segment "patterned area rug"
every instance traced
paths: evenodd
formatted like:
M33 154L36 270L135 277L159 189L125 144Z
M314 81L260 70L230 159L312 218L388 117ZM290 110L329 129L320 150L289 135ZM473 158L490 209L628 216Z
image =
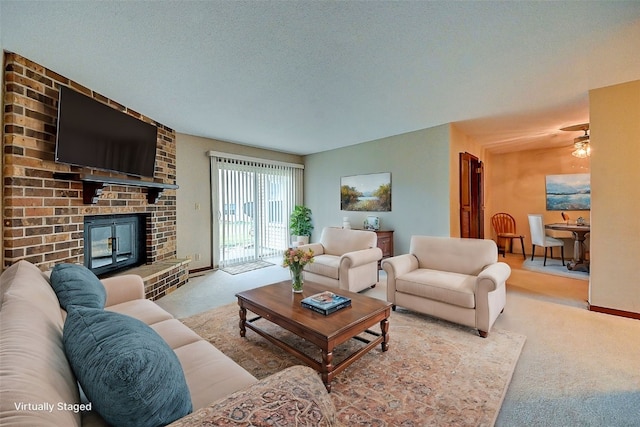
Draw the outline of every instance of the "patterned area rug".
M262 260L246 263L225 267L222 270L227 273L233 275L240 274L246 272L255 270L266 267L272 266L275 264Z
M338 411L338 419L346 425L391 426L454 425L459 426L490 426L494 424L526 338L513 332L493 329L486 339L480 338L475 330L399 309L390 318L390 351L382 352L378 346L333 379L331 396ZM181 320L187 325L259 379L300 362L249 329L246 338L239 337L238 306L233 303ZM261 318L260 326L320 360L319 351L309 344ZM334 360L341 360L356 347L364 344L352 339L338 348L334 355Z

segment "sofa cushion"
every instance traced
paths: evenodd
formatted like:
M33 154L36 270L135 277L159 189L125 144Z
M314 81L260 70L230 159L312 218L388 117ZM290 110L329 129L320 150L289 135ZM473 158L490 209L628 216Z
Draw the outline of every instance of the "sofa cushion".
M377 243L377 234L371 231L346 229L331 227L325 227L322 231L320 242L324 248L324 253L332 255L340 256L346 253L369 248L376 247Z
M314 257L314 262L305 266L303 270L323 276L329 277L337 280L339 277L340 257L332 255L318 255Z
M69 263L57 264L52 270L50 278L51 285L56 293L61 307L66 310L68 306L73 305L102 309L105 305L106 299L106 292L104 287L96 275L87 268L83 266Z
M184 374L190 391L194 411L207 406L212 402L227 396L231 393L245 388L258 381L255 377L230 358L208 342L204 340L201 340L179 347L174 350L184 368Z
M111 425L140 427L165 425L191 412L192 407L190 394L181 365L176 355L155 331L141 321L131 317L108 311L71 305L67 309L67 318L64 325L63 340L65 351L78 380L94 409Z
M106 310L137 318L148 325L152 325L161 321L172 319L172 315L163 309L154 302L146 299L137 299L110 306L104 308Z
M170 348L174 349L202 340L202 338L191 329L184 325L183 323L176 319L169 319L149 325L167 344Z
M467 308L475 309L475 298L474 291L477 278L476 277L463 274L427 269L417 269L396 278L396 290L399 292Z
M418 260L419 268L432 269L476 276L487 266L496 263L498 258L497 246L494 241L486 239L478 239L422 236L411 236L410 251Z
M7 269L0 277L0 426L81 426L81 412L70 410L60 410L57 405L60 402L72 404L80 401L77 384L62 345L63 323L62 311L55 294L42 272L35 266L25 261L19 261ZM53 406L51 412L44 410L45 403Z

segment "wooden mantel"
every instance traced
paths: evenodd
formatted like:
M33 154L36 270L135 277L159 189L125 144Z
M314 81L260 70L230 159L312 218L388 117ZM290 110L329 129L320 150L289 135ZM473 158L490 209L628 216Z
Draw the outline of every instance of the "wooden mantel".
M128 179L105 176L91 174L69 173L55 173L54 178L59 179L79 181L83 182L83 203L88 204L96 204L102 192L105 185L121 185L142 187L147 189L147 202L154 205L164 190L169 189L178 189L180 186L173 184L168 184L150 181L146 181L139 179Z

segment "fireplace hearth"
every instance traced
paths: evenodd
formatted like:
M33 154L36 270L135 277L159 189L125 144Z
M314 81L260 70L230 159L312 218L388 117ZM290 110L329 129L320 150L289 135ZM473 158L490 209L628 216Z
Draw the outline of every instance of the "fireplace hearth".
M85 266L99 276L112 273L144 264L146 260L146 229L147 215L142 214L107 215L89 216L84 217L84 261Z

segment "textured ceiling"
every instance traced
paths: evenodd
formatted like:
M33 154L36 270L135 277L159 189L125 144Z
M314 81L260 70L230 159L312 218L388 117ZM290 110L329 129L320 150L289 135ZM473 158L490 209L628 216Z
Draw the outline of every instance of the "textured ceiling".
M175 129L179 132L299 154L314 153L455 121L465 133L497 152L566 145L582 132L559 132L562 127L588 121L588 90L640 79L640 1L475 2L453 1L302 2L282 1L192 1L116 2L0 1L0 41L2 48L22 55Z

